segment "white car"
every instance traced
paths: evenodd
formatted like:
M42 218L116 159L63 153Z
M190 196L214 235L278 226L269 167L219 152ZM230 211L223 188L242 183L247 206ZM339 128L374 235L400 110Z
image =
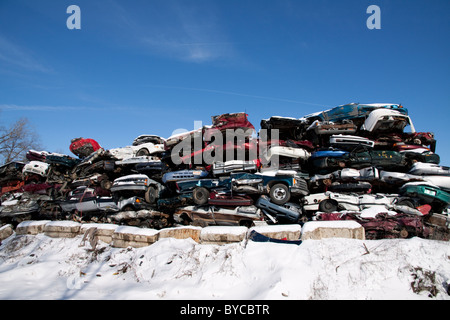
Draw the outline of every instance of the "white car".
M375 206L384 206L388 209L393 205L398 198L398 194L365 194L361 195L351 194L334 193L330 191L323 193L312 194L304 197L303 202L303 206L304 210L309 211L332 212L344 210L360 211L367 208Z
M351 147L364 146L369 148L373 148L375 144L375 142L366 138L353 135L344 135L340 134L338 135L334 135L330 136L330 140L329 141L331 146L342 147Z
M311 154L311 153L306 150L302 148L298 148L276 145L278 146L271 146L263 152L263 156L266 160L267 161L271 161L272 157L275 156L282 156L291 158L298 159L306 160L310 158Z
M399 130L403 131L405 127L409 125L412 133L414 133L415 129L412 121L409 116L402 113L396 110L381 108L383 109L377 109L372 111L367 118L361 128L363 130L371 132L381 132L395 130Z
M115 179L113 183L110 191L119 195L122 194L124 195L129 194L144 196L147 203L153 204L160 196L164 192L165 188L163 185L143 174L131 174L133 175L128 175Z
M129 158L141 156L160 156L164 151L164 139L158 136L148 135L141 135L135 139L132 145L120 148L109 149L109 152L115 157L120 160L123 160Z
M40 161L30 161L29 163L25 164L25 165L22 170L23 175L32 174L36 174L45 177L47 176L50 164Z
M429 163L415 162L409 171L410 174L417 175L435 175L450 176L450 167L445 166L441 166L437 164L431 163Z

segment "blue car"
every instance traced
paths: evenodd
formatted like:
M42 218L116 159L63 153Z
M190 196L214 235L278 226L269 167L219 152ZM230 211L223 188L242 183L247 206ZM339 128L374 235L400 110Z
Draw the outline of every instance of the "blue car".
M173 182L174 186L173 187L178 194L191 194L194 202L199 205L203 205L208 202L209 196L211 191L227 191L231 190L231 177L225 178L212 178L195 179L183 180Z
M278 174L272 175L264 174L242 173L231 174L233 191L245 193L268 194L272 202L279 205L285 204L290 200L291 196L304 196L309 194L309 190L306 181L297 174Z
M315 120L323 121L340 122L344 120L350 120L367 117L373 110L382 108L386 108L396 110L403 114L408 115L408 110L400 105L398 104L381 104L377 103L373 104L365 104L352 103L343 105L321 112L312 114L304 117L312 122Z

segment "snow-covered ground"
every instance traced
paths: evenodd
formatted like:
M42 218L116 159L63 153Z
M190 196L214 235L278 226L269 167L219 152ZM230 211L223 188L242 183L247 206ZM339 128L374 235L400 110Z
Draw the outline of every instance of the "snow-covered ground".
M0 247L0 299L45 299L49 300L66 299L128 300L132 299L233 300L267 300L306 299L323 300L346 299L358 300L375 299L427 299L450 300L447 290L450 279L450 242L426 240L420 238L381 240L329 239L303 241L302 245L246 242L224 245L199 244L190 239L180 240L170 238L162 239L150 246L141 248L114 248L101 241L93 251L88 241L82 244L82 235L75 238L51 238L39 233L35 236L12 236L3 241Z

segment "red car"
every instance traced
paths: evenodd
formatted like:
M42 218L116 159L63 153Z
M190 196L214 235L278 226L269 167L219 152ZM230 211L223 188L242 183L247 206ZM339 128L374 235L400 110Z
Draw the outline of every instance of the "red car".
M71 144L69 148L71 152L78 156L80 158L84 158L90 155L91 153L96 151L101 148L97 141L87 138L76 138L71 140Z
M245 113L228 113L212 117L212 127L206 127L204 131L204 138L208 141L210 141L212 135L218 130L223 133L225 133L227 129L237 130L238 129L242 129L245 131L250 130L252 133L255 129L254 127L249 121L247 117L249 116Z

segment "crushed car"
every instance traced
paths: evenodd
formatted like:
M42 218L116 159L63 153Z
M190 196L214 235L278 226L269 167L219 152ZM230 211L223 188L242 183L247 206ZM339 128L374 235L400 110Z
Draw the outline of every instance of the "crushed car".
M114 157L120 160L133 157L140 156L149 156L149 155L161 157L164 150L164 139L158 136L144 135L146 137L140 136L135 139L131 145L119 148L113 148L108 150Z
M398 104L389 104L379 103L367 104L352 103L343 105L329 109L324 111L311 114L304 117L307 121L313 122L314 120L325 121L340 122L346 120L352 120L359 127L362 125L366 117L373 111L377 109L389 109L398 111L403 114L408 115L408 110L402 106Z
M303 178L299 176L297 172L288 172L280 170L279 171L275 171L270 174L267 172L263 174L261 173L236 173L231 175L232 185L232 190L236 192L255 194L268 194L271 200L272 201L277 204L284 204L289 201L293 197L301 197L307 195L309 191L307 183Z
M110 190L114 194L120 197L126 195L130 196L134 195L143 196L146 202L150 204L155 204L158 198L160 198L164 193L166 189L164 185L150 178L146 175L142 174L134 174L121 177L114 180Z
M428 182L422 182L410 182L406 183L399 189L399 193L403 195L418 199L423 203L430 204L435 212L440 213L444 211L450 204L450 192L445 191L433 184Z
M201 226L203 227L216 225L223 226L245 226L250 227L254 225L256 221L263 221L264 218L260 210L254 206L243 206L232 209L222 208L214 206L187 206L179 209L173 216L175 221L180 224L188 224L196 226Z
M309 219L305 216L303 216L303 209L300 205L293 203L286 203L283 205L278 205L271 202L269 197L263 195L258 198L255 204L256 207L260 208L269 219L266 219L274 224L281 223L299 223L307 221Z
M89 138L78 137L80 138L75 138L71 140L71 143L69 147L70 151L80 158L83 158L88 156L92 153L96 151L101 148L101 147L97 141L93 139Z
M147 209L148 206L142 198L137 197L121 198L113 197L108 194L106 194L97 188L92 188L84 186L80 186L69 193L67 199L58 202L64 213L72 214L72 217L80 217L83 215L90 215L101 212L102 213L112 213L129 208L136 210Z

